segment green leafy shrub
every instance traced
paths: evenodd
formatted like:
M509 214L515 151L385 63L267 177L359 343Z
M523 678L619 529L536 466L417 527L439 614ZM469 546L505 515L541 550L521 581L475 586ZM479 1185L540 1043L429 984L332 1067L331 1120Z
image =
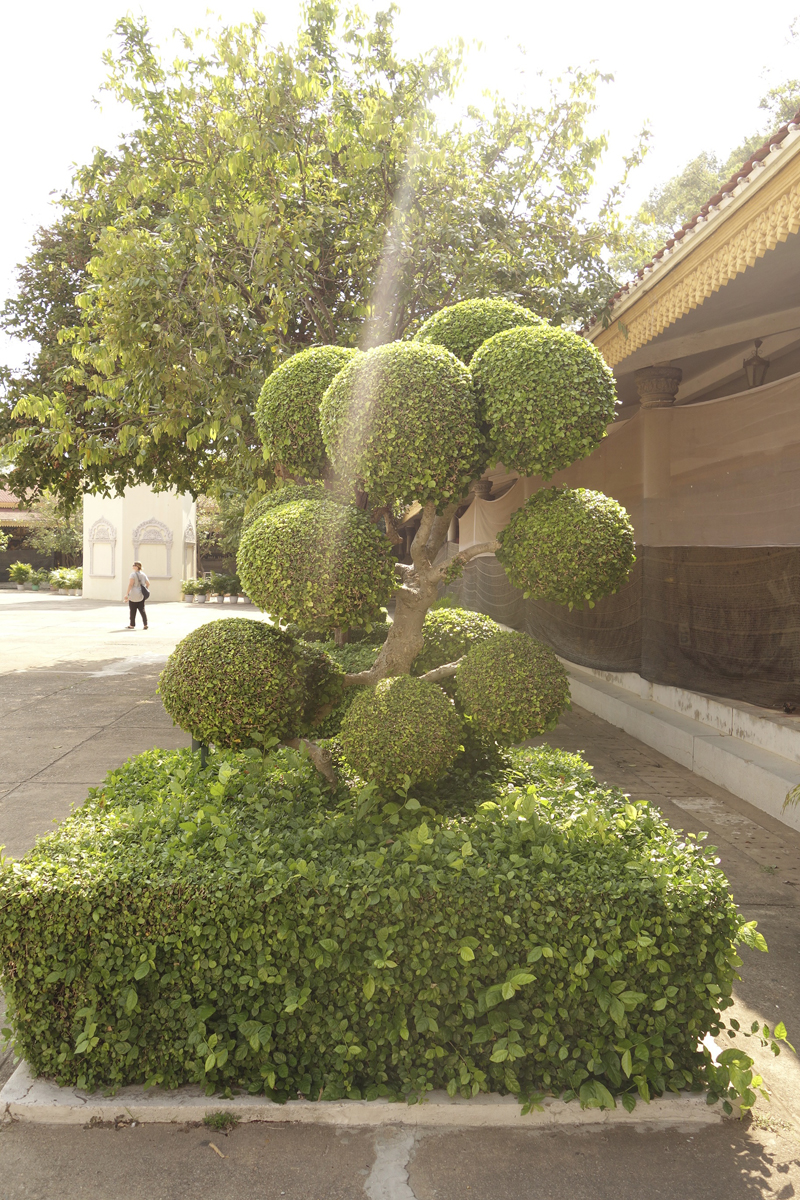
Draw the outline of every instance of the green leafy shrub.
M502 745L511 745L556 726L560 713L570 705L569 682L565 670L551 649L521 632L500 632L489 640L475 646L469 651L456 676L456 694L461 707L474 718L487 734Z
M443 346L467 365L483 342L497 333L520 326L536 326L542 324L542 319L520 305L504 299L491 298L466 300L441 310L427 319L414 337L415 341Z
M422 630L424 641L423 648L411 667L413 675L421 675L432 669L457 660L469 651L472 646L485 641L501 631L500 626L485 614L449 605L429 610L425 617Z
M238 571L248 597L276 619L296 623L303 629L328 629L368 624L393 593L396 583L391 546L365 513L353 506L339 504L326 493L315 489L313 494L269 509L242 534L237 560Z
M265 737L296 736L304 721L309 700L306 689L307 663L298 652L292 638L262 621L234 617L209 622L195 629L174 648L161 675L158 687L165 708L174 722L203 744L231 747L246 746Z
M338 662L347 674L355 674L368 669L372 666L380 650L380 645L364 642L349 643L342 646L335 646L333 642L327 642L325 648L327 653Z
M326 391L320 409L322 435L334 468L343 479L368 493L372 506L433 501L440 507L461 496L477 472L479 439L469 370L444 348L413 342L395 342L372 349L347 364Z
M413 782L433 782L452 764L459 750L461 734L461 720L443 691L435 685L409 676L382 679L374 688L361 689L342 720L339 738L348 763L363 778L383 787L402 789L405 776Z
M342 701L345 689L343 683L345 671L338 661L317 643L308 643L299 641L294 643L295 651L303 665L306 700L304 708L302 732L318 731L319 726Z
M575 333L543 323L533 328L517 328L495 335L481 346L472 360L471 369L480 411L488 429L489 461L502 461L506 467L527 476L540 475L546 478L589 454L599 443L615 413L616 391L613 373L596 347Z
M527 596L580 607L587 600L591 607L597 599L615 592L624 584L635 561L634 532L625 509L614 500L601 493L579 488L556 487L539 491L512 515L507 525L498 535L497 559L505 568L510 582Z
M360 351L334 346L318 346L297 353L269 375L264 384L256 407L256 421L268 461L280 465L290 474L313 479L323 474L327 460L320 429L319 407L324 393L338 373Z
M8 570L9 580L14 583L24 583L28 581L33 569L32 565L18 561L9 565Z
M80 809L19 862L0 866L0 970L17 1044L34 1071L72 1086L103 1087L138 1082L265 1091L274 1097L370 1098L447 1088L450 1093L564 1091L590 1103L610 1094L643 1095L702 1086L709 1080L710 1056L697 1045L706 1034L718 1035L738 964L733 942L754 933L738 912L711 849L669 828L656 808L597 785L578 757L545 748L517 753L482 807L449 819L392 803L356 813L351 800L332 812L309 762L285 750L259 764L254 752L213 754L206 772L190 752L149 751L112 773Z

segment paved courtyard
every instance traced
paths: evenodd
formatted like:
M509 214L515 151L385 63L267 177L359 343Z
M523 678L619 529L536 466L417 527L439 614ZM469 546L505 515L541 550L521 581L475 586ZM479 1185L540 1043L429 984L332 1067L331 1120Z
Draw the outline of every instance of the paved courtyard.
M390 1129L381 1133L302 1127L243 1126L227 1136L185 1126L83 1129L6 1124L0 1136L0 1199L158 1200L175 1197L310 1200L448 1200L473 1196L477 1200L626 1200L645 1195L716 1200L761 1197L789 1200L800 1188L800 1065L786 1050L777 1060L760 1054L758 1060L774 1098L751 1118L704 1129L529 1133L503 1130L432 1132ZM149 631L125 632L125 608L73 598L0 591L0 842L13 857L20 856L112 769L145 748L187 746L188 738L171 724L155 693L158 674L173 645L200 622L230 615L259 617L252 607L153 604ZM743 982L736 988L736 1014L743 1022L784 1020L796 1045L800 1034L800 835L590 714L576 708L542 741L584 752L599 778L654 802L679 829L709 831L743 912L756 919L771 948L768 956L744 951ZM9 1076L14 1064L0 1052L0 1084Z

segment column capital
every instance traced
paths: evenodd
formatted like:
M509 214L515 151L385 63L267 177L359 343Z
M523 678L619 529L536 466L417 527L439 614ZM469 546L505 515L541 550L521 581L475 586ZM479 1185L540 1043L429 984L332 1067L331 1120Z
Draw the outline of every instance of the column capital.
M682 369L664 361L635 371L635 381L642 408L659 408L673 405L682 379Z

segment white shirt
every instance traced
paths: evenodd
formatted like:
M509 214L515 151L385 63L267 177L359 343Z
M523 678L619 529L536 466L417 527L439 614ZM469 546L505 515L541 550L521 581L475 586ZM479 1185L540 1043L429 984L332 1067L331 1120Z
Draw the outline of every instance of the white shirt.
M142 579L145 586L149 588L149 579L143 571L133 571L130 576L129 583L129 600L134 602L141 601L143 597L141 586Z

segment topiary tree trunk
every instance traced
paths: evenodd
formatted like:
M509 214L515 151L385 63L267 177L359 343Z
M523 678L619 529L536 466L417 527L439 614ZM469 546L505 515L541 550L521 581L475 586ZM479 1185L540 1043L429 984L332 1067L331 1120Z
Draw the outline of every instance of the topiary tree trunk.
M497 539L469 547L447 562L437 563L452 518L474 480L496 461L523 475L549 477L595 449L614 413L616 397L613 375L595 348L575 333L550 326L525 309L504 300L477 300L460 303L431 317L411 342L395 342L364 352L328 346L301 351L267 377L255 414L266 455L284 486L266 496L245 519L238 557L239 574L247 594L275 619L329 632L371 623L382 605L395 598L394 622L372 668L343 679L344 687L379 687L380 695L354 706L347 737L356 757L363 742L366 758L351 764L368 778L382 775L374 743L360 735L371 720L383 738L413 761L422 725L408 729L401 702L409 705L409 688L398 689L394 710L388 681L406 677L423 649L424 620L441 587L478 554L496 553L513 583L529 596L582 606L614 591L623 583L634 561L632 529L623 508L602 494L579 489L543 488L520 509ZM568 703L567 679L554 654L522 635L506 635L488 656L479 647L464 658L433 667L412 690L419 718L442 726L439 699L423 704L424 690L453 675L460 704L497 741L535 735ZM409 565L395 561L396 517L414 502L422 507ZM468 687L460 688L459 671L477 653ZM283 738L294 741L313 730L313 719ZM432 743L427 761L441 763L442 746ZM305 740L319 766L325 757Z

